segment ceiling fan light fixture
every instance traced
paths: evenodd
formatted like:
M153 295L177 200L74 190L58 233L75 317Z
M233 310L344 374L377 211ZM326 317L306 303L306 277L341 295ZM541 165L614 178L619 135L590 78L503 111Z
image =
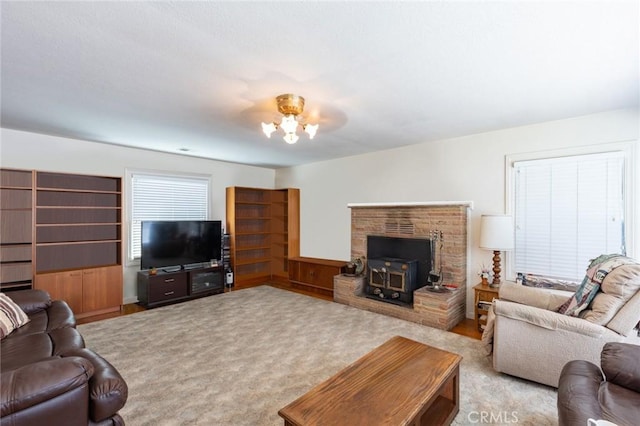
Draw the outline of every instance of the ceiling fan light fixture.
M263 121L262 125L262 129L265 135L269 138L270 138L272 133L276 131L278 129L278 125L275 123L264 123Z
M284 137L282 138L289 144L294 144L298 141L299 137L295 132L291 133L286 133Z
M284 116L280 124L280 126L284 131L286 133L295 133L298 126L298 123L295 116L291 114L289 114Z
M309 135L309 139L313 139L316 133L319 126L318 124L312 125L314 124L304 124L303 126L303 130Z
M299 124L312 140L318 130L319 124L299 123L298 116L303 112L305 100L300 96L292 94L284 94L276 97L278 111L284 116L279 124L275 122L271 123L262 123L262 129L266 136L270 138L271 134L280 128L285 132L284 139L287 143L292 144L296 143L300 137L296 133Z

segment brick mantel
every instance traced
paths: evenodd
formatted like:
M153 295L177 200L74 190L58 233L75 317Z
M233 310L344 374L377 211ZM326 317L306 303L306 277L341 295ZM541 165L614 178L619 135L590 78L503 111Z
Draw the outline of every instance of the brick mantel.
M366 258L367 236L372 235L407 238L429 238L432 231L443 231L442 269L443 283L456 285L458 289L448 294L432 293L420 288L414 295L414 314L401 315L405 319L449 330L465 317L465 312L467 265L467 245L468 211L474 207L472 201L438 201L432 202L362 203L347 204L351 211L351 258ZM340 302L359 306L369 310L385 313L392 311L384 302L373 301L349 300L341 298Z

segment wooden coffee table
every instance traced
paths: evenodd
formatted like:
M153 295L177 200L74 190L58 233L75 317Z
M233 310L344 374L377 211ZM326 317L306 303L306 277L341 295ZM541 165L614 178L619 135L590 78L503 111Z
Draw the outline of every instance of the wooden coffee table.
M278 413L284 420L284 425L394 425L449 425L459 410L459 365L462 357L400 336L395 336L296 400L281 409Z

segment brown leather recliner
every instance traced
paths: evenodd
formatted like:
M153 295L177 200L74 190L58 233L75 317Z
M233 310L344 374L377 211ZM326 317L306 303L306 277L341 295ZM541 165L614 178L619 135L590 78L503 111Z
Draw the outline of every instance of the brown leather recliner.
M51 426L94 425L125 425L118 412L127 401L128 389L125 381L114 367L96 353L86 348L82 337L75 328L75 316L65 301L52 301L46 292L39 290L24 290L6 293L29 316L30 321L4 338L0 343L0 424L10 426L47 425Z
M585 426L589 418L607 420L621 426L630 426L639 424L640 418L640 346L617 342L611 342L605 344L601 354L601 369L593 363L583 360L576 360L568 362L563 368L559 381L557 406L560 426Z

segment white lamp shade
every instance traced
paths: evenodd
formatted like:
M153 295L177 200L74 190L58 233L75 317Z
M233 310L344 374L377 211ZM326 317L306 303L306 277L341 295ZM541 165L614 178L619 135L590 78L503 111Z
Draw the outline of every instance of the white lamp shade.
M484 215L481 217L480 238L480 248L497 251L506 251L514 249L514 228L512 216L506 215Z

